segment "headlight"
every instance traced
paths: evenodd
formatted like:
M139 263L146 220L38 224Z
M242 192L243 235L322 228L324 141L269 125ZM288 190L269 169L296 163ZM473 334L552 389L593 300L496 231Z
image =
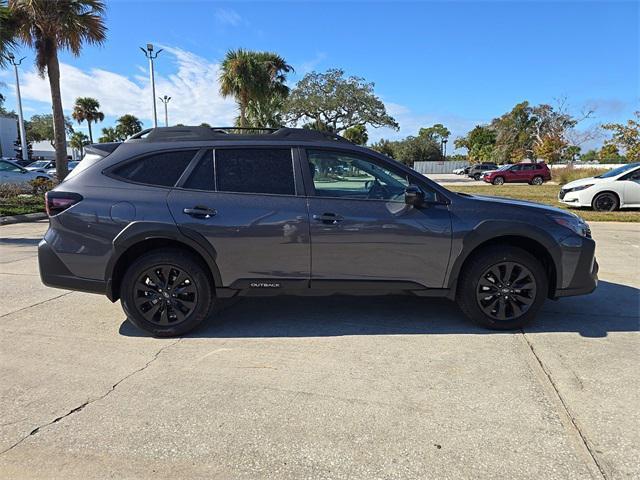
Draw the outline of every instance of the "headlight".
M585 184L587 185L582 185L577 187L566 189L564 189L565 193L581 191L591 187L595 184Z
M563 226L571 230L577 234L583 237L588 237L590 234L590 229L586 222L579 217L575 216L564 215L562 216L551 216L550 218L558 224Z

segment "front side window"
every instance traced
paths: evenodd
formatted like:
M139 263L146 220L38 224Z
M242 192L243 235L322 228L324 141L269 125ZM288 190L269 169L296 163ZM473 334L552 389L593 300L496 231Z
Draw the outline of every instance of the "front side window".
M363 157L349 153L308 150L307 154L316 196L362 199L393 200L404 201L404 192L409 183L406 176L398 174Z
M2 161L1 163L0 161L0 171L7 171L21 173L24 171L22 168L11 163Z
M290 148L243 148L241 149L217 149L214 153L214 166L217 191L224 192L266 194L295 195L295 187L292 156Z
M129 181L151 185L169 187L174 185L180 177L198 150L187 150L185 151L177 151L159 152L128 162L121 166L116 167L113 171L113 175Z

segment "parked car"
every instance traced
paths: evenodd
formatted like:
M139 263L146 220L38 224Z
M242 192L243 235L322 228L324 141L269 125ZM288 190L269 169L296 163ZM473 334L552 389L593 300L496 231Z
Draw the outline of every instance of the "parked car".
M551 180L551 171L545 163L541 162L537 163L521 163L509 165L505 165L496 170L485 172L482 177L485 182L497 185L501 185L505 183L528 183L532 185L541 185L546 181Z
M21 167L24 167L32 163L32 161L28 159L24 159L9 157L2 157L2 160L10 161L12 163L17 165Z
M40 172L34 172L26 170L26 169L6 160L0 160L0 184L23 184L38 178L48 179L52 178L48 175Z
M25 168L30 171L34 171L38 172L45 173L49 170L55 170L55 161L51 160L39 160L29 164Z
M480 180L483 173L493 170L498 169L498 165L494 163L483 163L477 164L471 166L467 174L467 176L476 180Z
M68 171L71 172L79 163L79 161L69 161L67 165ZM55 166L51 168L46 170L47 174L53 177L56 176L56 170Z
M622 208L640 208L640 162L623 165L598 176L580 179L564 184L559 193L559 200L568 205L578 207L590 207L598 211L612 211Z
M460 175L467 174L471 166L467 166L465 167L457 168L452 171L453 174Z
M242 295L311 294L381 294L398 293L454 299L469 319L494 330L519 328L531 320L547 298L586 294L596 287L598 266L594 256L595 244L587 224L575 214L549 206L521 201L453 193L399 162L330 133L311 130L283 128L262 134L235 134L203 127L171 127L146 130L121 143L87 146L87 155L60 185L45 195L50 226L39 246L40 278L48 286L105 294L112 301L120 300L129 321L156 336L174 336L190 331L214 313L214 307L226 298ZM332 167L349 168L349 178L327 175Z

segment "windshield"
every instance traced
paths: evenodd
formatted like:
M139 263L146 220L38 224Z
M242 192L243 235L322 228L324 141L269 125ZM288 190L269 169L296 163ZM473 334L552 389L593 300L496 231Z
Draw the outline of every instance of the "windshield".
M627 164L609 171L601 175L594 177L597 178L611 178L617 176L626 172L636 167L640 166L640 161L635 163Z
M511 165L504 165L502 166L498 168L497 167L497 171L504 171L509 169L513 166Z
M37 161L30 164L29 163L29 167L38 168L46 168L49 163L49 161Z

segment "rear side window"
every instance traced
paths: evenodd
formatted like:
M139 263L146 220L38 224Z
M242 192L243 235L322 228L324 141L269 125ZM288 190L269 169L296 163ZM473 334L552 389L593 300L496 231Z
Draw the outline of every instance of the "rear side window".
M197 150L159 152L135 160L118 167L113 171L113 175L132 182L169 187L175 184L187 166L196 154Z
M253 149L220 149L215 151L214 164L217 190L223 192L230 192L270 194L295 195L295 190L292 157L290 149L280 148L255 148Z

